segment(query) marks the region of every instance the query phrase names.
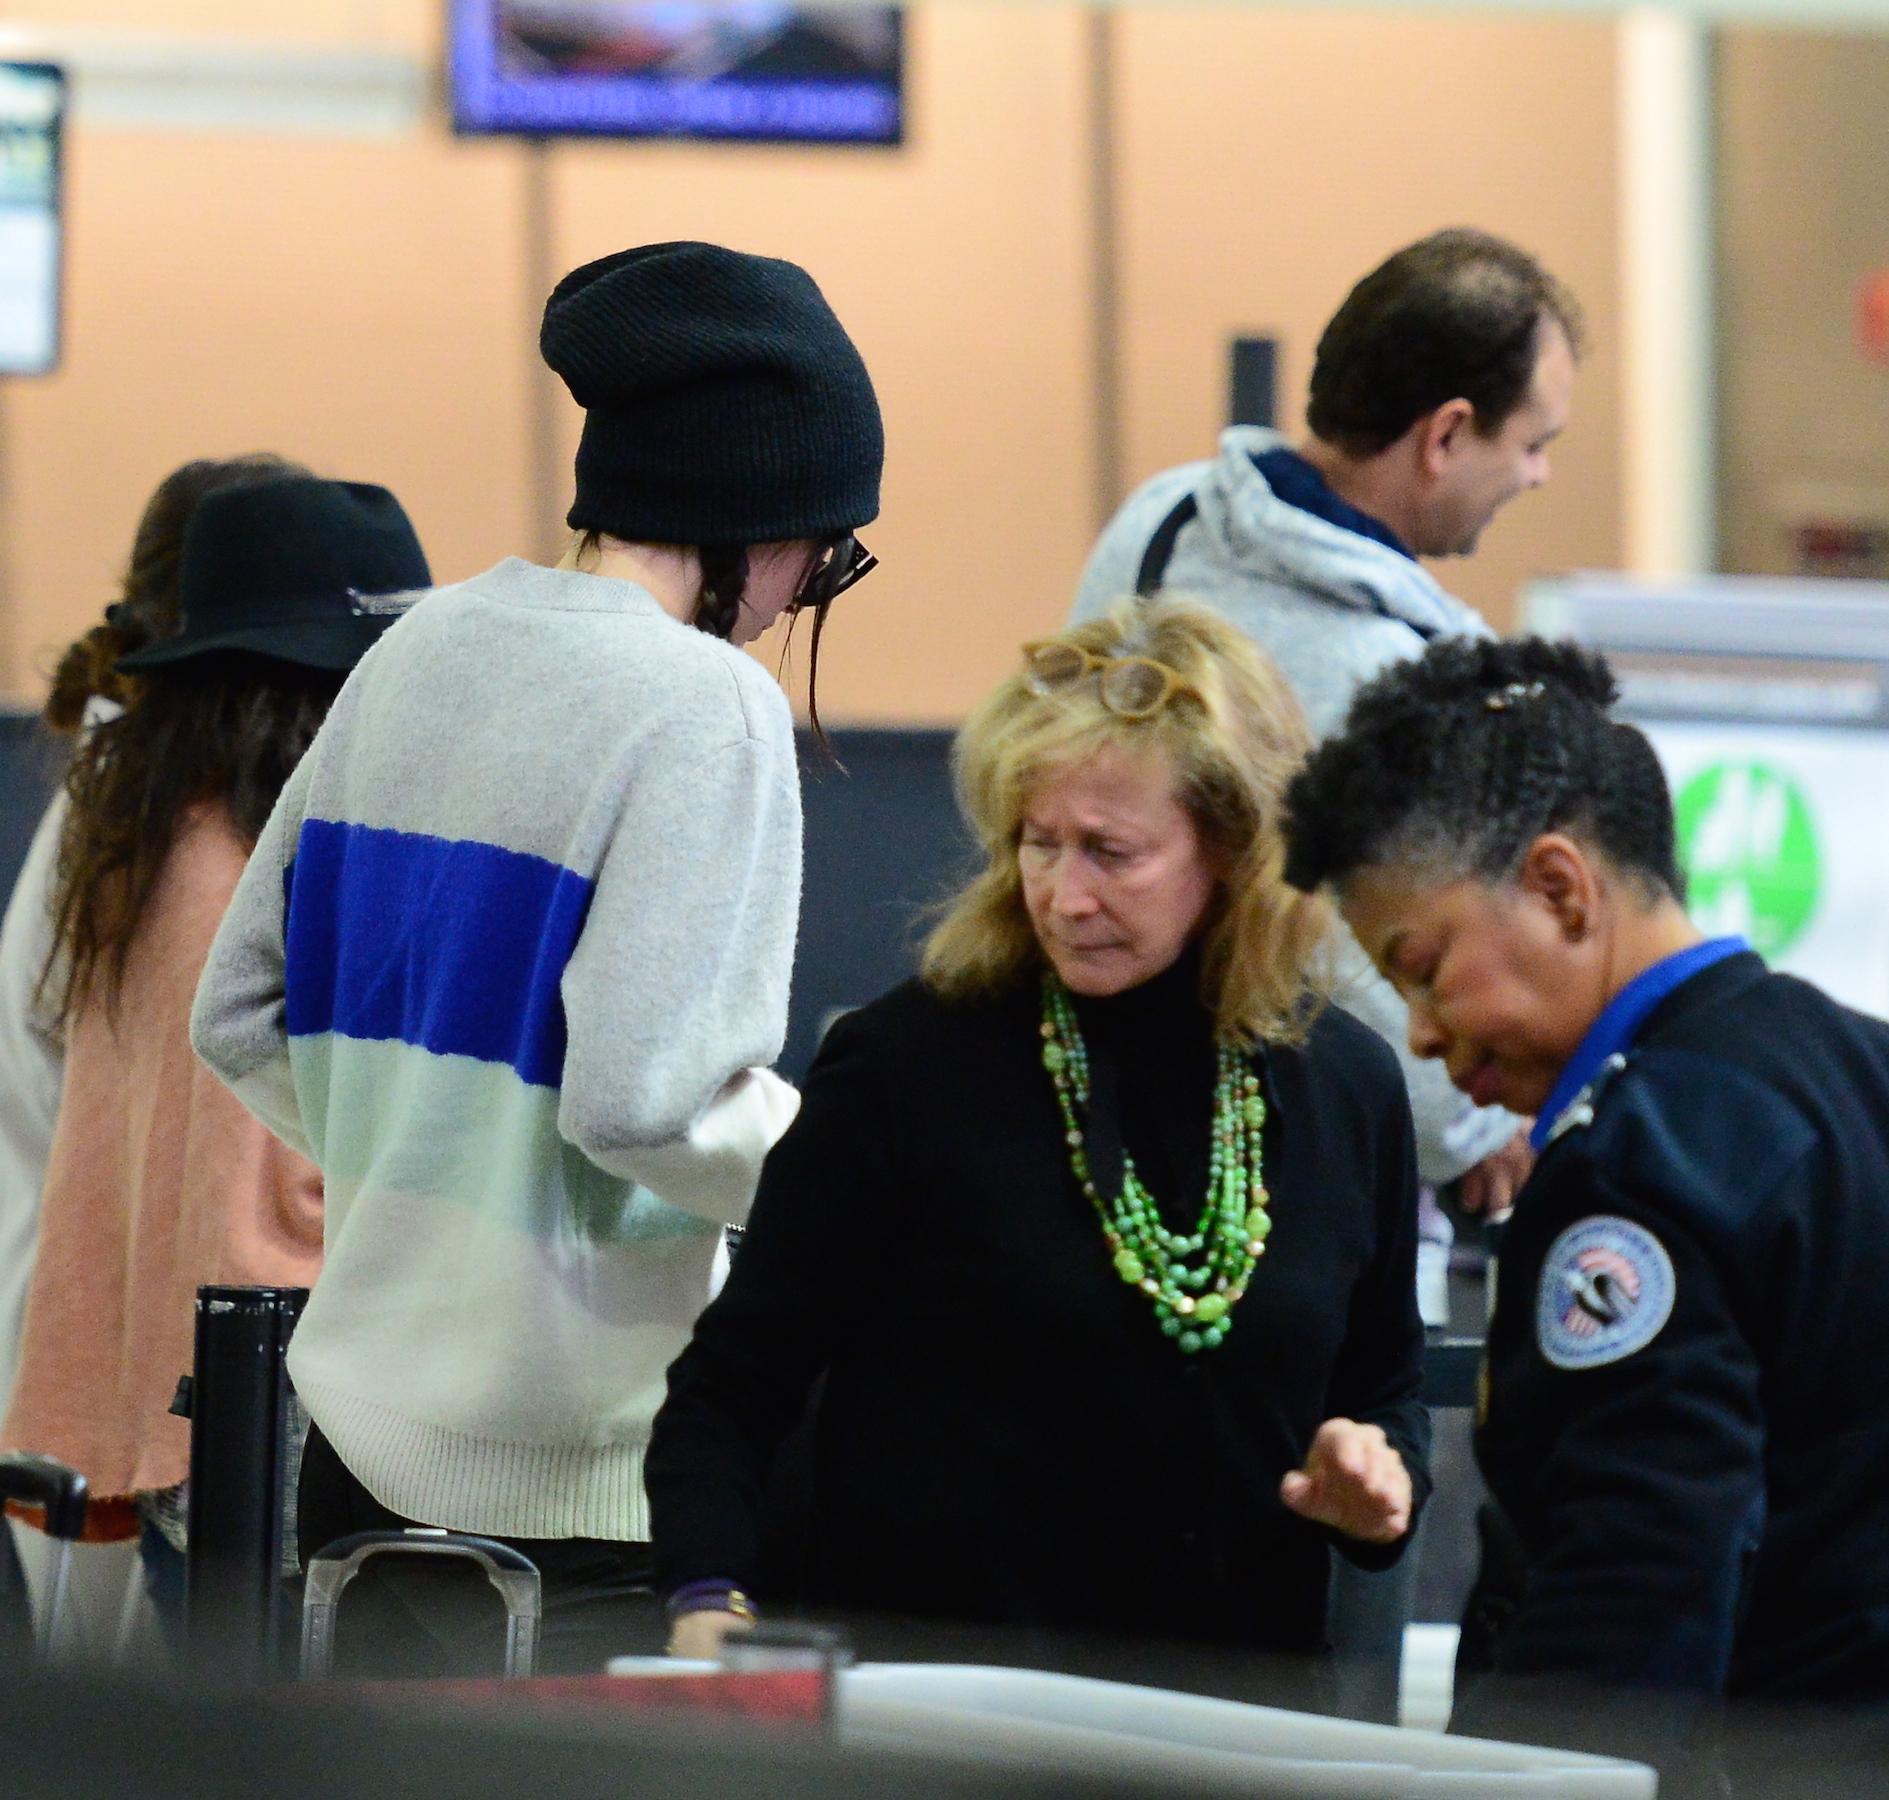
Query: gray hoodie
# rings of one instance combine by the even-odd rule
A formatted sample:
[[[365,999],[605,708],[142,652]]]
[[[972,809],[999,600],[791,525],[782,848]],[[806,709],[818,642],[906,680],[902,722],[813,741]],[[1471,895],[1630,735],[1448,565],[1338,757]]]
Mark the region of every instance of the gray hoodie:
[[[1071,623],[1089,620],[1132,592],[1149,540],[1176,504],[1191,491],[1199,512],[1180,532],[1162,584],[1167,593],[1211,605],[1274,657],[1303,703],[1315,737],[1337,729],[1358,686],[1389,664],[1419,654],[1429,637],[1490,634],[1481,615],[1443,590],[1420,564],[1386,545],[1282,501],[1272,491],[1253,458],[1290,442],[1276,431],[1236,426],[1221,434],[1218,458],[1164,471],[1131,495],[1102,534],[1082,578]],[[1450,1084],[1441,1063],[1420,1061],[1409,1053],[1405,1007],[1347,933],[1340,951],[1340,1001],[1390,1042],[1403,1068],[1415,1122],[1420,1173],[1431,1184],[1452,1180],[1508,1140],[1522,1122],[1500,1108],[1477,1109]]]

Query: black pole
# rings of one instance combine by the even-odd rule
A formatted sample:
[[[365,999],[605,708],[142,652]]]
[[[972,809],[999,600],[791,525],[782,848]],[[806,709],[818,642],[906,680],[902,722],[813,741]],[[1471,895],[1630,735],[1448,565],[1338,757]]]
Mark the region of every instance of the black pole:
[[[206,1286],[197,1294],[188,1523],[188,1630],[192,1659],[202,1671],[240,1680],[265,1680],[281,1673],[291,1622],[284,1580],[284,1544],[289,1465],[298,1446],[284,1353],[308,1296],[306,1289]]]
[[[541,310],[557,276],[551,145],[546,137],[529,137],[523,143],[523,219],[522,240],[526,318],[519,342],[526,346],[527,436],[531,542],[537,545],[542,561],[555,562],[563,550],[566,534],[562,528],[565,503],[559,497],[567,485],[568,468],[560,468],[559,431],[561,383],[537,352]]]

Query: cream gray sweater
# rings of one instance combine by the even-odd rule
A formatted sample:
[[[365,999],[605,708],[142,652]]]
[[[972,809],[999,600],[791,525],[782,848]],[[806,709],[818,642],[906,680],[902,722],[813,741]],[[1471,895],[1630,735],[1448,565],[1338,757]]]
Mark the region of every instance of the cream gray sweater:
[[[289,1354],[298,1391],[350,1470],[385,1506],[430,1524],[510,1536],[645,1538],[642,1456],[666,1370],[706,1300],[720,1226],[744,1217],[762,1156],[791,1118],[798,1096],[765,1069],[782,1045],[800,887],[800,809],[791,716],[778,686],[742,652],[673,620],[639,587],[510,560],[469,582],[432,592],[388,632],[350,680],[267,825],[209,960],[192,1019],[195,1048],[265,1123],[322,1167],[327,1189],[326,1263]]]

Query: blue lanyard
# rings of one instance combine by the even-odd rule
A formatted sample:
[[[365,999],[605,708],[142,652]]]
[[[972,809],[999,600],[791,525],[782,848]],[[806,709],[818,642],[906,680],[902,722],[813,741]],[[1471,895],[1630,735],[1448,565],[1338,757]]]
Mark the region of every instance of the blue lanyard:
[[[1648,1017],[1662,1001],[1702,970],[1751,948],[1742,936],[1730,936],[1708,940],[1671,955],[1641,972],[1606,1005],[1562,1071],[1530,1132],[1530,1144],[1538,1152],[1545,1146],[1557,1120],[1592,1081],[1609,1058],[1630,1048]]]

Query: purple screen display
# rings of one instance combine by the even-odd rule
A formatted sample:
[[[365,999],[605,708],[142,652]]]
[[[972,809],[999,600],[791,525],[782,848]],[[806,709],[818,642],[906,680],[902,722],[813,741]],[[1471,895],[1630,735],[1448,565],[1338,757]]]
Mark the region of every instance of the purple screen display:
[[[897,144],[902,138],[903,24],[899,6],[763,4],[748,0],[688,4],[661,0],[450,0],[449,77],[454,128],[461,133],[742,139],[797,142]]]

